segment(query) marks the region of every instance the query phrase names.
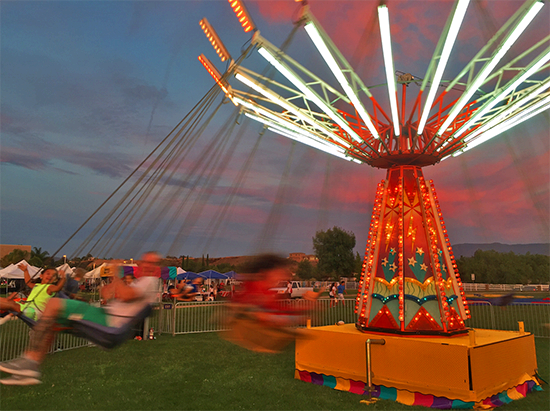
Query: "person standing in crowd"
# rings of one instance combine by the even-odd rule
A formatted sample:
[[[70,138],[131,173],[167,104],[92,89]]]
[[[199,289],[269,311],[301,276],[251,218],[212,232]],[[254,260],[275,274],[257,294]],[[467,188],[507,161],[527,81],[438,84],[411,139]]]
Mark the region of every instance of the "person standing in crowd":
[[[208,300],[210,301],[214,301],[215,299],[215,286],[211,279],[209,286],[209,293]]]
[[[76,298],[78,293],[80,290],[80,282],[84,276],[85,272],[82,268],[78,268],[74,270],[74,275],[72,278],[68,273],[66,276],[66,280],[65,285],[62,291],[66,296],[72,299]]]
[[[331,308],[335,306],[336,304],[336,299],[337,289],[336,284],[334,281],[331,285],[330,283],[329,290],[330,306]]]
[[[292,297],[292,283],[289,279],[287,282],[285,293],[287,299],[291,299]]]
[[[336,303],[337,305],[340,300],[343,306],[344,305],[345,305],[344,295],[345,291],[345,281],[342,280],[338,286],[337,289],[338,298],[337,299]]]

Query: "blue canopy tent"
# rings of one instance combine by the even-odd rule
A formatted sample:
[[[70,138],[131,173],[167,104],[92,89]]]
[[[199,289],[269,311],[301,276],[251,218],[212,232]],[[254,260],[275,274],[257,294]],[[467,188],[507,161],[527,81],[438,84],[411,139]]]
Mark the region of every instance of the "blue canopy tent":
[[[225,276],[228,278],[234,278],[236,274],[236,272],[234,271],[231,271],[221,274]]]
[[[206,279],[220,279],[225,280],[229,278],[229,277],[214,270],[207,270],[197,274],[200,276]]]
[[[178,281],[181,280],[192,280],[196,278],[207,278],[203,276],[203,275],[188,271],[187,272],[180,274],[178,274],[176,278]]]

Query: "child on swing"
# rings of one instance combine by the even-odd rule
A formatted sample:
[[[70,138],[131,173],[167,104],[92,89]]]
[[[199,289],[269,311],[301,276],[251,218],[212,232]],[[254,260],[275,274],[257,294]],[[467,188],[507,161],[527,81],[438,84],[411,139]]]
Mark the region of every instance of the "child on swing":
[[[41,283],[37,283],[33,282],[29,274],[27,265],[20,263],[18,267],[24,274],[25,284],[31,288],[31,292],[26,301],[22,302],[17,302],[13,300],[14,293],[10,298],[0,298],[0,310],[13,311],[11,312],[22,313],[27,317],[36,320],[40,317],[45,308],[48,301],[58,292],[63,289],[66,279],[63,270],[59,274],[61,279],[57,282],[58,273],[55,268],[46,268],[41,275]]]

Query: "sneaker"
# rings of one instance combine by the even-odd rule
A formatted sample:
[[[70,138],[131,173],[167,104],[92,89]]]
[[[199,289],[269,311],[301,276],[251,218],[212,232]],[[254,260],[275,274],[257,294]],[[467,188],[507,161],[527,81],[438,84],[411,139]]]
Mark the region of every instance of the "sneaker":
[[[0,318],[0,325],[2,325],[7,322],[13,319],[14,317],[14,315],[10,313],[6,313],[8,314],[3,316]]]
[[[37,385],[42,383],[42,381],[36,378],[18,375],[12,375],[10,378],[0,379],[0,384],[4,385],[23,386],[33,385]]]
[[[0,370],[11,374],[29,377],[36,378],[40,378],[41,374],[39,370],[39,366],[38,362],[28,359],[24,357],[21,357],[14,360],[9,361],[0,363]]]

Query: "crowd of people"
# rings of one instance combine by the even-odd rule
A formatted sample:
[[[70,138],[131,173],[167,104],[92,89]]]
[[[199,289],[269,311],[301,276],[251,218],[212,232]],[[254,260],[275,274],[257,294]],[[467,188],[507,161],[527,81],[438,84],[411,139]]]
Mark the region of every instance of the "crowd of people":
[[[209,284],[205,284],[204,278],[198,277],[193,279],[171,280],[166,286],[166,290],[163,294],[163,300],[168,301],[178,301],[185,302],[201,300],[202,301],[216,301],[220,296],[224,296],[230,294],[225,292],[226,289],[226,284],[221,280],[208,279]],[[230,290],[234,290],[234,285],[231,286],[227,286]]]
[[[329,291],[330,305],[331,308],[336,306],[340,301],[344,306],[345,304],[344,294],[346,293],[345,281],[341,281],[340,284],[334,282],[328,287]]]

